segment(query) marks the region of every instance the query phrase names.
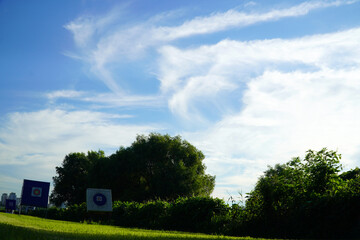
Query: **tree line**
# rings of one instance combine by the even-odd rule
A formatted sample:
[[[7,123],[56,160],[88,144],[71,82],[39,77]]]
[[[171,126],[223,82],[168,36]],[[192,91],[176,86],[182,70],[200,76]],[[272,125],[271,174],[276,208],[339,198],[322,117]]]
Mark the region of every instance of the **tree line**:
[[[109,157],[105,157],[103,152],[73,153],[66,156],[62,166],[56,168],[57,174],[54,178],[55,187],[51,197],[52,201],[59,203],[66,201],[70,208],[61,211],[71,211],[75,208],[79,218],[85,219],[88,215],[84,211],[85,191],[87,187],[111,188],[114,196],[114,212],[111,224],[126,226],[176,230],[197,231],[230,235],[281,238],[358,238],[360,234],[360,168],[342,172],[341,155],[325,148],[318,151],[309,150],[303,159],[296,157],[285,163],[269,167],[258,180],[253,190],[247,194],[244,203],[234,202],[227,204],[222,200],[209,197],[214,187],[215,177],[205,173],[204,156],[201,152],[180,137],[171,137],[167,135],[151,134],[147,136],[138,136],[135,142],[128,148],[123,147]],[[196,224],[189,223],[196,220]],[[154,215],[150,212],[160,213]]]

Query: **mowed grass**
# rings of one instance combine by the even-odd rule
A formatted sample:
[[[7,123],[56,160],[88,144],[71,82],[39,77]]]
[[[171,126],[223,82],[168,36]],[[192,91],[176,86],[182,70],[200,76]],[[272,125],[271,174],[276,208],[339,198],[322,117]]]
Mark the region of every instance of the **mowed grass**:
[[[166,240],[179,240],[183,239],[196,240],[214,239],[229,240],[249,240],[255,238],[245,237],[231,237],[211,235],[186,233],[181,232],[146,230],[142,229],[126,228],[111,226],[60,221],[15,214],[0,213],[0,239],[21,240],[48,240],[65,240],[69,239],[90,240],[94,239],[99,240],[103,239],[120,240],[153,240],[157,239]]]

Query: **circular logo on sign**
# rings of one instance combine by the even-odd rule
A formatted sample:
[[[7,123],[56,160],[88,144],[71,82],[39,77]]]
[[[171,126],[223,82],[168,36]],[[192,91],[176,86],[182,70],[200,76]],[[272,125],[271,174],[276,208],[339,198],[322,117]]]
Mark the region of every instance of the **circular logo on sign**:
[[[37,196],[40,195],[40,190],[39,189],[35,189],[33,192],[33,194]]]
[[[106,198],[103,194],[99,193],[95,194],[93,197],[93,201],[96,205],[101,206],[105,205],[106,203]]]
[[[42,189],[38,187],[33,187],[31,192],[31,196],[34,197],[41,197],[42,193]]]

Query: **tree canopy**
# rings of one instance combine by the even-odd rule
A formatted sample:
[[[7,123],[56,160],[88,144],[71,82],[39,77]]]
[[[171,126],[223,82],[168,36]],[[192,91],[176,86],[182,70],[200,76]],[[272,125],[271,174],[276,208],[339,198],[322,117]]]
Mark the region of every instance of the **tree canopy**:
[[[54,184],[54,188],[50,197],[51,202],[58,206],[65,202],[68,205],[77,204],[83,202],[85,202],[86,198],[85,193],[87,188],[91,182],[91,178],[90,174],[93,170],[94,164],[100,159],[105,158],[103,151],[93,152],[95,151],[89,151],[87,154],[83,153],[71,153],[65,156],[61,167],[56,167],[56,171],[57,175],[53,177]]]
[[[262,231],[264,235],[277,237],[288,236],[286,237],[306,236],[319,237],[340,236],[345,229],[356,229],[357,214],[352,212],[360,207],[358,200],[360,196],[360,177],[358,168],[339,174],[343,167],[340,163],[341,155],[334,151],[330,151],[325,148],[317,152],[310,149],[303,160],[297,157],[284,164],[278,164],[273,167],[269,167],[259,179],[255,186],[254,190],[250,192],[246,204],[247,215],[249,222],[256,223],[257,226],[254,231]]]
[[[152,133],[147,136],[143,135],[139,135],[130,147],[122,147],[109,157],[105,157],[103,151],[95,152],[91,151],[86,155],[83,153],[72,153],[66,156],[61,167],[56,167],[57,176],[53,177],[54,183],[54,189],[51,196],[51,201],[58,205],[64,202],[71,204],[80,203],[85,201],[85,191],[87,187],[98,188],[105,188],[112,189],[113,199],[125,201],[143,201],[155,199],[173,200],[179,197],[194,196],[208,196],[212,193],[215,183],[215,177],[205,173],[206,168],[203,162],[205,157],[202,152],[179,136],[172,137],[168,135],[163,135],[156,133]]]

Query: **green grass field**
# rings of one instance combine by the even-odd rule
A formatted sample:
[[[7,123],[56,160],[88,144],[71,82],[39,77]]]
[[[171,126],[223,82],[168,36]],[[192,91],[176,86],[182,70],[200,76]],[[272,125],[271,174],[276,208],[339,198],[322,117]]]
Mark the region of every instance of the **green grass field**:
[[[89,240],[94,239],[98,240],[102,239],[121,240],[146,240],[150,239],[153,240],[157,239],[166,240],[179,240],[183,239],[196,240],[214,239],[229,240],[242,240],[253,239],[255,238],[245,237],[241,238],[189,233],[164,231],[145,230],[141,229],[125,228],[110,226],[91,224],[78,223],[45,219],[22,215],[0,213],[0,239],[21,240],[47,240],[84,239]]]

